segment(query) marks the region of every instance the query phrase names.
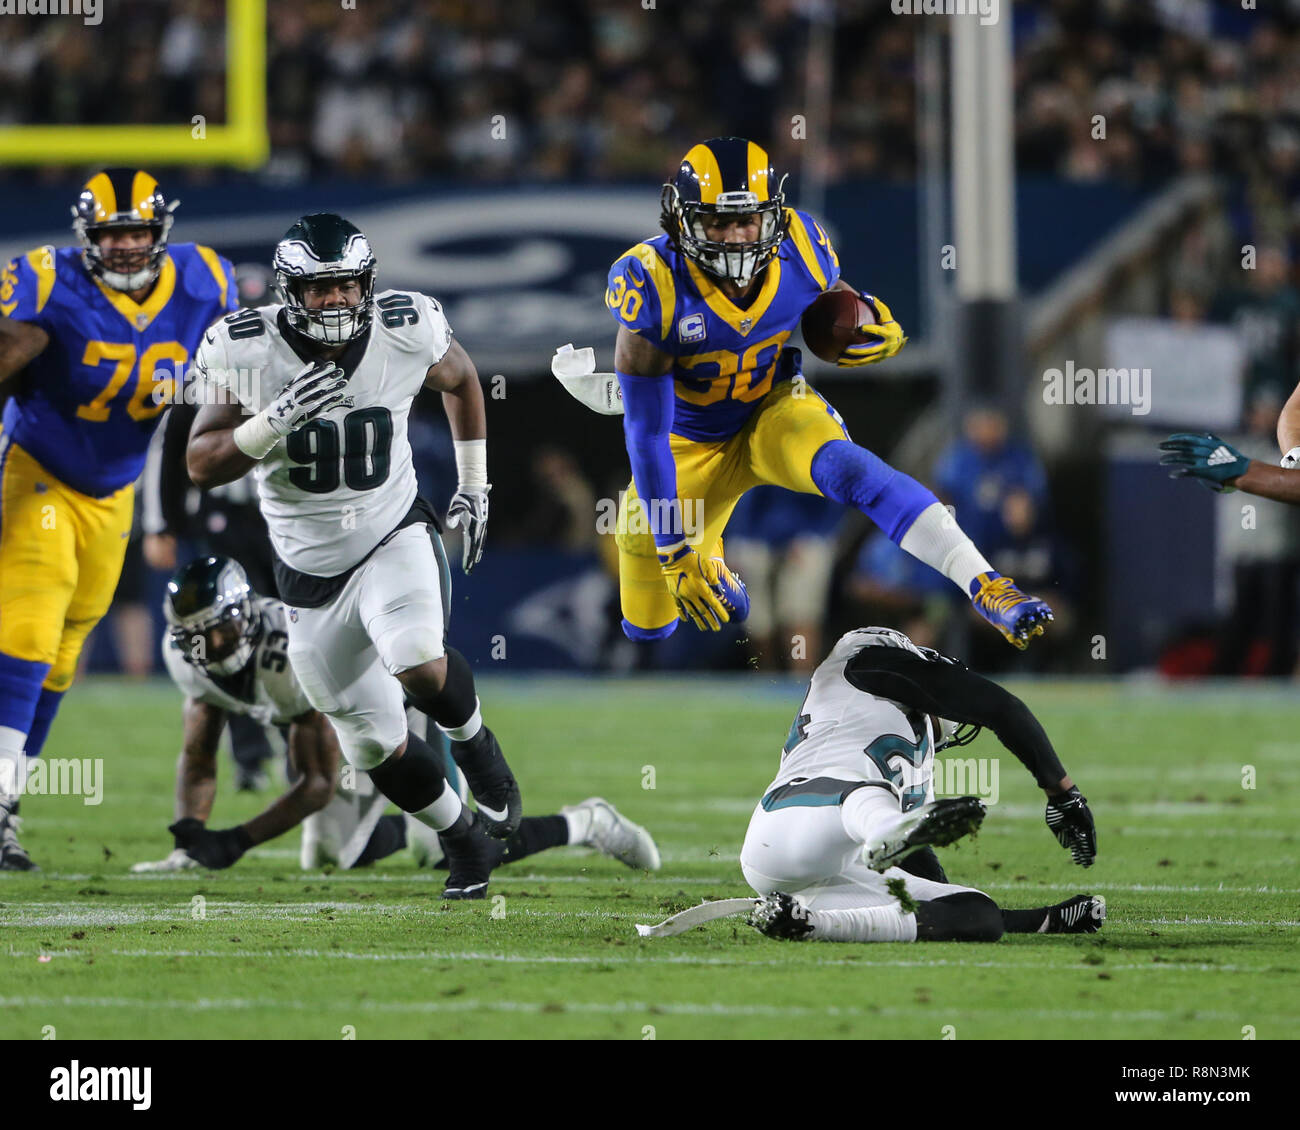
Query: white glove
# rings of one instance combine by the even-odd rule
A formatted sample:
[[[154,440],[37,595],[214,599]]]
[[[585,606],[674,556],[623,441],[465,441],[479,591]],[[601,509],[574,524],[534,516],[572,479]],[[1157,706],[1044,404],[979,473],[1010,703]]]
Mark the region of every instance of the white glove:
[[[292,378],[276,399],[265,411],[269,426],[282,438],[310,421],[340,405],[351,407],[354,399],[343,392],[348,380],[339,366],[330,361],[316,361],[308,364]]]
[[[132,873],[159,872],[172,872],[199,868],[200,864],[189,856],[184,850],[177,848],[172,851],[169,856],[162,860],[140,862],[132,865],[131,869]]]
[[[233,442],[244,454],[257,461],[265,458],[280,440],[300,427],[337,406],[351,407],[355,400],[342,392],[348,379],[334,362],[319,361],[310,363],[291,379],[275,400],[265,409],[239,425],[232,433]]]
[[[1292,469],[1300,467],[1300,445],[1289,450],[1280,460],[1280,467],[1287,469]]]
[[[486,534],[489,508],[488,492],[492,489],[489,484],[480,489],[459,489],[452,499],[447,513],[446,524],[449,528],[464,527],[462,546],[462,566],[464,574],[469,575],[482,556]]]
[[[575,350],[571,343],[558,348],[552,360],[552,372],[566,390],[578,401],[599,414],[608,415],[622,415],[624,411],[622,393],[617,376],[610,373],[596,373],[594,351],[591,347]]]

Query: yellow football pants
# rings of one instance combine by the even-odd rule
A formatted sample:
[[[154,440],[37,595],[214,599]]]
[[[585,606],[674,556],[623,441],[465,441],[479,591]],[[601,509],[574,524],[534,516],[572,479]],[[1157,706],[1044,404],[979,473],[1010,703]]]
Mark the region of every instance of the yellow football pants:
[[[825,400],[802,381],[777,385],[738,433],[724,440],[713,442],[693,441],[674,434],[670,438],[687,541],[704,556],[722,556],[722,533],[741,495],[756,485],[776,485],[796,492],[822,495],[810,476],[813,457],[827,442],[849,438],[842,421]],[[678,618],[677,606],[669,592],[660,569],[650,523],[632,483],[621,500],[616,537],[618,550],[620,594],[623,617],[634,627],[647,631],[661,630]]]
[[[44,470],[27,452],[0,435],[0,576],[0,653],[24,660],[52,664],[42,688],[64,692],[73,681],[78,659],[88,634],[109,609],[120,576],[132,523],[133,489],[130,485],[101,500],[75,491]]]

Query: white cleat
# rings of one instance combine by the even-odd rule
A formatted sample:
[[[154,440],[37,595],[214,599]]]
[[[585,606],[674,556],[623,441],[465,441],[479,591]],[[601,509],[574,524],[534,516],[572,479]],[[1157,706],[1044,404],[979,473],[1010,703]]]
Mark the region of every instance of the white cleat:
[[[661,867],[660,854],[653,839],[647,830],[624,817],[613,805],[599,797],[591,797],[577,805],[562,807],[561,815],[586,814],[589,818],[589,830],[579,845],[592,847],[634,869],[654,871]]]
[[[977,831],[986,813],[984,804],[975,797],[941,799],[911,810],[883,840],[865,845],[863,859],[870,869],[883,873],[922,846],[946,846],[967,835]]]
[[[189,856],[184,850],[178,848],[173,850],[167,858],[156,861],[144,861],[133,864],[130,870],[134,873],[167,872],[175,872],[200,868],[200,864]]]

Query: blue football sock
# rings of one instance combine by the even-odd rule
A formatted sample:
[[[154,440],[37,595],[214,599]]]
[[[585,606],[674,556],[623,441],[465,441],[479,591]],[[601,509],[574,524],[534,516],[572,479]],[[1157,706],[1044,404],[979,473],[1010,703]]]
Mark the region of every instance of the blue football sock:
[[[909,476],[893,468],[870,451],[847,440],[832,440],[821,446],[811,462],[811,476],[815,484],[827,498],[855,507],[866,514],[896,545],[922,512],[938,501],[933,492]]]
[[[25,750],[27,757],[39,757],[65,692],[42,688],[36,706],[32,722],[28,734]]]

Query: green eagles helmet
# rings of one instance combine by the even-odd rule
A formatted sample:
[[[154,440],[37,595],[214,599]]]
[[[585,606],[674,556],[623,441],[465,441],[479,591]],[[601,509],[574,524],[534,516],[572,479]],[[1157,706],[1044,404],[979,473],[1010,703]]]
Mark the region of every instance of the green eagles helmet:
[[[661,224],[684,255],[712,277],[747,288],[777,254],[788,229],[784,193],[785,175],[778,179],[766,150],[755,143],[738,137],[721,137],[697,144],[685,155],[673,180],[664,185],[661,196]],[[704,220],[713,216],[757,215],[760,237],[754,242],[734,243],[707,239]]]
[[[235,561],[223,555],[194,559],[177,570],[167,583],[164,610],[172,645],[179,649],[183,658],[209,675],[231,675],[241,670],[249,662],[261,632],[261,623],[253,605],[254,594],[243,568]]]
[[[317,213],[300,217],[277,245],[273,261],[276,280],[289,324],[300,333],[318,343],[333,345],[345,343],[363,334],[371,323],[377,262],[366,236],[347,220],[333,213]],[[360,282],[361,298],[357,305],[329,308],[312,308],[306,304],[304,293],[306,284],[321,280],[353,280]]]

